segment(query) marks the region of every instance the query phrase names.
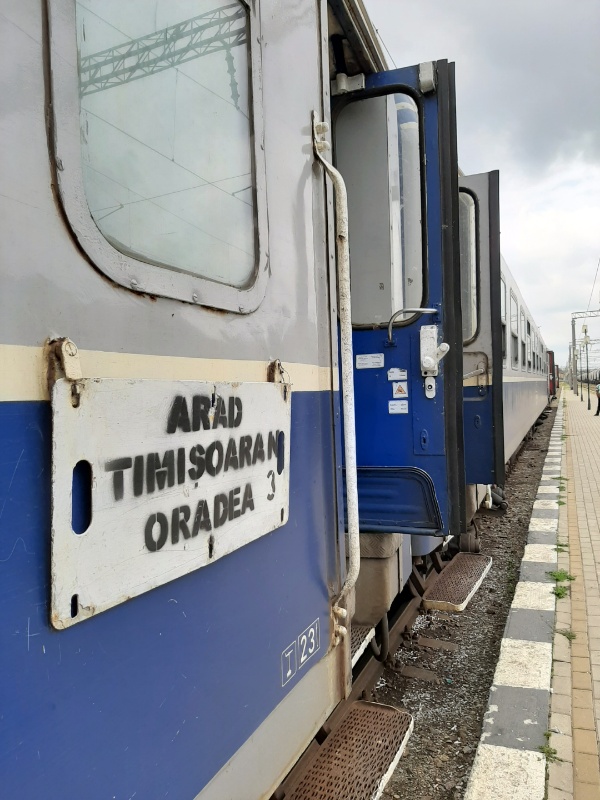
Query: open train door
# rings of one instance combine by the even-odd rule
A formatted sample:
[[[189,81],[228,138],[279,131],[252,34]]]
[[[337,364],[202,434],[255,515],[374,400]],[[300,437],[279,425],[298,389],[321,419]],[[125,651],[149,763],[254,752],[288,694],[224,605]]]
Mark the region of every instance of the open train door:
[[[501,319],[501,270],[499,216],[499,172],[492,172],[459,177],[461,283],[463,354],[464,437],[466,479],[468,484],[491,484],[504,485],[505,474],[502,385],[503,375],[503,334]]]
[[[337,97],[333,106],[334,162],[346,181],[348,200],[354,365],[355,408],[360,532],[412,534],[412,555],[424,555],[439,546],[439,538],[463,530],[464,482],[461,387],[462,345],[458,259],[458,178],[455,129],[454,65],[440,61],[366,76],[364,88]]]

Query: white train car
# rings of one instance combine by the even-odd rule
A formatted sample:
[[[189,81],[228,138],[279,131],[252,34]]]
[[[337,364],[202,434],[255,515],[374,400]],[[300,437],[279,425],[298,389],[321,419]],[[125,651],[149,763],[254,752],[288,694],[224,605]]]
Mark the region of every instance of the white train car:
[[[513,458],[522,442],[548,403],[547,349],[538,327],[535,323],[506,261],[502,258],[500,297],[502,334],[504,445],[506,463]]]

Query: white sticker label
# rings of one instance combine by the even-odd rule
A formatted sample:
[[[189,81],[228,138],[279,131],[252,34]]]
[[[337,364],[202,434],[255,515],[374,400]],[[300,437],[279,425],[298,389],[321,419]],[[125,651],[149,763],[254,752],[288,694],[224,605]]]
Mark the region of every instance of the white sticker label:
[[[406,369],[394,368],[390,368],[387,373],[388,381],[400,381],[407,380],[408,375]]]
[[[299,660],[299,668],[302,668],[307,661],[320,649],[320,632],[319,619],[316,619],[312,624],[301,633],[297,640]]]
[[[282,687],[286,685],[293,677],[296,673],[297,669],[297,644],[295,640],[282,652],[281,661]]]
[[[406,399],[408,396],[408,381],[403,381],[401,382],[393,382],[393,397],[396,399]]]
[[[393,400],[388,402],[388,410],[389,414],[408,414],[409,410],[408,401],[406,400]]]
[[[294,676],[320,648],[320,625],[318,617],[314,622],[303,631],[281,654],[281,665],[282,687],[286,685]]]
[[[73,406],[70,382],[60,379],[54,386],[52,396],[53,426],[51,611],[54,628],[65,628],[174,579],[209,564],[287,523],[289,503],[290,386],[272,383],[220,383],[88,378],[80,381],[80,405]],[[71,493],[77,477],[80,495],[87,498],[92,510],[73,515]]]
[[[384,366],[384,353],[373,353],[371,354],[356,355],[356,369],[369,369],[380,368]]]

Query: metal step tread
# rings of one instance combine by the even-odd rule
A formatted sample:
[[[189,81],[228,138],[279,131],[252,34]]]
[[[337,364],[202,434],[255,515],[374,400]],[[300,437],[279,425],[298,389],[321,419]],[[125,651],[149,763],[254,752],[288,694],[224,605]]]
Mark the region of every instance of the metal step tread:
[[[351,625],[351,661],[353,668],[375,635],[375,629],[370,626]]]
[[[375,800],[380,797],[400,758],[413,728],[412,715],[389,706],[363,701],[353,703],[338,727],[325,739],[309,768],[295,787],[285,794],[285,800]]]
[[[458,553],[442,571],[433,585],[424,592],[422,604],[423,608],[459,612],[463,611],[481,584],[492,564],[492,558],[486,555],[466,553]]]

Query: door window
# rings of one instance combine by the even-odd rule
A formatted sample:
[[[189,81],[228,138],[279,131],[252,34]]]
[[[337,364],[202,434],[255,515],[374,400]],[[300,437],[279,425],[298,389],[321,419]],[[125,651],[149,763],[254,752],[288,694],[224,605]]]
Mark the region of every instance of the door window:
[[[463,336],[463,343],[467,344],[475,338],[478,327],[478,275],[477,252],[477,206],[475,198],[467,191],[461,190],[459,194],[459,225],[461,281],[461,301]]]
[[[340,112],[335,123],[335,151],[336,165],[344,177],[348,193],[350,258],[352,293],[352,319],[355,326],[386,325],[393,314],[403,308],[420,308],[424,300],[424,273],[422,215],[421,156],[418,107],[410,96],[397,93],[348,103]],[[398,319],[399,325],[410,319],[411,314]]]

